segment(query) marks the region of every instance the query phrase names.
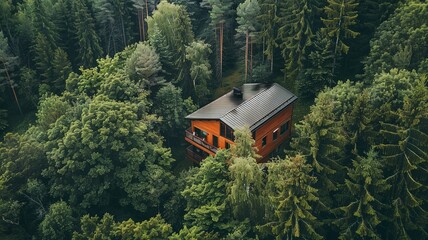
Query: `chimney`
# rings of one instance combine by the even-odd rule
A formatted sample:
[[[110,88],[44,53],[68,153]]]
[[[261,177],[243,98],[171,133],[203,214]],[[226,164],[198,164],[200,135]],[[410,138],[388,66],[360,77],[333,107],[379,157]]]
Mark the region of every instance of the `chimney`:
[[[234,97],[241,98],[243,97],[243,93],[242,93],[241,89],[240,89],[236,87],[233,88],[233,93]]]

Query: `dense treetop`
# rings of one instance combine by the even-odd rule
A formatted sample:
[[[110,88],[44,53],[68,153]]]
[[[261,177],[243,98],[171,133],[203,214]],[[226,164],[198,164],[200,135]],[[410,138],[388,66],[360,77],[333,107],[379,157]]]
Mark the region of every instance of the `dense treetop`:
[[[428,44],[428,4],[419,0],[306,0],[302,1],[244,0],[3,0],[0,4],[0,238],[9,239],[390,239],[428,239]],[[266,164],[258,164],[251,132],[245,127],[235,132],[235,145],[207,158],[196,167],[181,167],[186,163],[182,133],[188,126],[185,116],[231,87],[246,82],[278,82],[298,95],[300,99],[296,106],[292,138],[281,153]]]

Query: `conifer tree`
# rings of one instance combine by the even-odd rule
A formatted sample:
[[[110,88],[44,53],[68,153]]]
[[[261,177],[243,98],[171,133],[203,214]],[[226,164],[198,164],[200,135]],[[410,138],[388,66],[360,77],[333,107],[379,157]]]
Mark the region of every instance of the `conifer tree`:
[[[326,18],[321,18],[325,26],[322,30],[323,33],[330,38],[333,43],[333,59],[332,74],[334,75],[336,66],[337,58],[342,52],[346,54],[349,50],[349,46],[344,42],[345,39],[350,38],[355,38],[359,33],[352,31],[350,27],[356,24],[358,13],[357,11],[358,3],[356,0],[328,0],[328,4],[324,7],[324,11],[326,15]]]
[[[427,184],[426,171],[428,163],[428,152],[426,148],[428,141],[428,137],[426,124],[428,121],[428,90],[426,87],[426,80],[422,78],[414,82],[414,87],[404,99],[403,106],[397,111],[388,111],[392,116],[384,118],[386,121],[381,122],[381,133],[384,139],[377,147],[380,151],[382,157],[389,168],[387,181],[392,185],[390,199],[393,213],[392,218],[392,228],[394,231],[394,236],[404,239],[410,239],[416,235],[426,237],[428,236],[426,229],[427,225],[428,213],[425,207],[428,200],[424,187]]]
[[[225,25],[231,13],[231,9],[233,4],[233,0],[203,0],[200,5],[208,5],[211,9],[210,11],[211,25],[214,29],[216,33],[216,41],[218,47],[216,53],[218,57],[218,79],[222,79],[223,69],[223,61],[224,39],[224,33]]]
[[[161,72],[162,68],[161,64],[159,60],[159,56],[156,52],[154,48],[147,44],[143,43],[139,43],[134,51],[131,55],[126,62],[126,70],[131,79],[137,82],[141,83],[143,88],[150,90],[154,87],[163,85],[166,80],[159,76],[160,71]]]
[[[252,66],[252,62],[251,60],[249,64],[249,55],[252,61],[252,54],[253,53],[249,53],[250,45],[252,50],[252,46],[255,36],[255,35],[258,30],[258,23],[257,18],[260,13],[260,7],[257,0],[247,0],[240,4],[237,9],[237,20],[238,26],[236,30],[239,35],[245,35],[245,64],[244,78],[246,83],[249,73],[251,74]]]
[[[270,63],[270,71],[272,74],[274,67],[274,49],[279,46],[276,41],[276,36],[277,32],[276,31],[278,18],[277,13],[277,0],[259,0],[261,13],[258,17],[261,24],[261,30],[259,34],[262,39],[263,45],[263,53],[267,58]]]
[[[59,38],[56,27],[53,22],[50,16],[48,15],[49,13],[46,9],[45,5],[46,3],[42,0],[34,0],[33,3],[33,18],[32,22],[36,32],[36,34],[41,34],[45,37],[48,44],[50,48],[55,49],[56,49],[57,45],[57,42]]]
[[[53,80],[54,75],[53,72],[52,59],[54,58],[54,54],[55,48],[51,45],[46,37],[46,36],[41,33],[38,33],[35,40],[35,44],[33,49],[34,53],[34,59],[38,72],[42,78],[44,83],[51,83]]]
[[[72,70],[71,64],[68,58],[68,56],[66,52],[60,48],[57,48],[54,53],[52,63],[52,70],[53,74],[52,78],[53,82],[53,88],[52,90],[56,93],[62,93],[65,88],[65,82]]]
[[[300,74],[303,67],[303,61],[306,56],[308,48],[312,43],[313,34],[312,25],[312,19],[313,9],[315,6],[311,0],[303,0],[301,1],[294,0],[290,1],[282,1],[278,3],[278,41],[282,56],[285,62],[284,70],[286,79],[288,78],[293,79]]]
[[[90,67],[95,65],[97,58],[101,57],[102,51],[99,38],[95,30],[94,20],[90,14],[88,7],[84,0],[76,0],[73,4],[73,8],[75,20],[74,25],[76,35],[75,37],[78,50],[77,62],[84,67]]]
[[[339,218],[333,222],[341,228],[340,239],[353,239],[357,237],[362,239],[366,238],[375,239],[382,239],[378,229],[376,227],[383,221],[387,220],[385,213],[388,206],[382,202],[382,195],[391,187],[384,178],[382,172],[382,165],[375,152],[372,150],[367,153],[367,157],[358,156],[353,162],[353,168],[349,169],[348,176],[349,178],[345,180],[345,184],[350,195],[344,206],[335,210],[339,212]]]
[[[165,42],[168,50],[172,55],[172,62],[167,64],[172,67],[172,69],[164,68],[174,79],[166,79],[168,80],[172,80],[176,83],[180,83],[184,92],[188,94],[191,89],[190,74],[188,63],[186,59],[186,46],[190,44],[194,39],[190,19],[186,9],[182,6],[162,1],[157,7],[157,9],[152,16],[148,17],[148,31],[150,40],[151,42],[154,34],[159,34],[163,37]],[[161,57],[162,55],[161,49],[156,49]],[[155,48],[159,45],[156,44],[152,44]]]
[[[323,239],[316,231],[317,223],[317,219],[314,215],[315,210],[314,207],[318,201],[317,190],[313,186],[317,178],[311,175],[312,167],[306,163],[305,159],[302,155],[298,155],[292,158],[288,157],[284,160],[275,161],[267,164],[268,168],[267,193],[270,200],[268,210],[273,211],[271,219],[264,225],[258,227],[263,234],[274,236],[278,239],[292,239],[296,238],[309,239]]]

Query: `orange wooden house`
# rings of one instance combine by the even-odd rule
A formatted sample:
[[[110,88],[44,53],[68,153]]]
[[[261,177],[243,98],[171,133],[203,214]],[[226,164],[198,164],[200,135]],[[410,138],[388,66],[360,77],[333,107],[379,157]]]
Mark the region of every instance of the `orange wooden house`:
[[[284,140],[290,136],[292,119],[293,105],[298,98],[289,91],[278,84],[270,84],[250,83],[234,89],[226,94],[185,117],[191,121],[191,127],[186,130],[185,140],[191,144],[186,150],[187,157],[195,162],[199,162],[209,155],[214,155],[218,148],[229,148],[234,142],[234,130],[239,129],[245,126],[249,127],[255,140],[255,144],[261,157],[257,162],[266,162]]]

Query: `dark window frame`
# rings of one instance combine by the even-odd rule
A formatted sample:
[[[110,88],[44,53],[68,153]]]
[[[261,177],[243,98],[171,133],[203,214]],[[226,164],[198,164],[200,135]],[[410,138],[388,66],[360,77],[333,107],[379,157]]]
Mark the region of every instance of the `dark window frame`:
[[[262,139],[262,147],[265,147],[267,144],[267,136],[264,136]]]
[[[218,147],[218,137],[214,135],[213,136],[213,146]]]
[[[274,141],[278,139],[278,136],[279,128],[277,128],[273,131],[272,135],[273,133],[273,141]]]
[[[289,122],[291,121],[289,121],[285,122],[285,123],[281,125],[280,130],[280,135],[282,135],[288,131],[289,129]]]

